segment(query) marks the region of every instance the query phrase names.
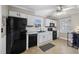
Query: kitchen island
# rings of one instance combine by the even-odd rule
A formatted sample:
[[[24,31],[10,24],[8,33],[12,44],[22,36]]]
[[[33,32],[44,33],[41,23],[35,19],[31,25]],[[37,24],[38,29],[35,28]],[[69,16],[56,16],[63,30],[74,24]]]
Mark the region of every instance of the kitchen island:
[[[27,41],[26,48],[28,49],[34,46],[40,47],[38,46],[44,45],[52,41],[52,32],[50,31],[38,31],[36,32],[27,32],[27,38],[26,43]],[[30,45],[31,45],[31,46],[30,47]]]

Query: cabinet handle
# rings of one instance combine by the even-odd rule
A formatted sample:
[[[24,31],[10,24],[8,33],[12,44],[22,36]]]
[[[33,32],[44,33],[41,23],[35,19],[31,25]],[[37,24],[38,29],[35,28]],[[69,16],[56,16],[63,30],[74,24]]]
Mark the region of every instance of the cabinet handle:
[[[18,17],[18,12],[17,15]]]
[[[20,17],[20,12],[19,15]]]
[[[17,16],[20,16],[20,13],[18,11]]]

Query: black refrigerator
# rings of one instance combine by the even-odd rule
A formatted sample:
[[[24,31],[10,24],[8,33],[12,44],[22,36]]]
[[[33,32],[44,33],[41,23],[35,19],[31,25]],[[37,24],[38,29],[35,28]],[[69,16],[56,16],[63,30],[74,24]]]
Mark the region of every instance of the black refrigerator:
[[[27,19],[25,18],[13,17],[9,16],[6,21],[6,53],[9,54],[15,54],[23,52],[26,48],[26,34],[27,30],[26,32]]]

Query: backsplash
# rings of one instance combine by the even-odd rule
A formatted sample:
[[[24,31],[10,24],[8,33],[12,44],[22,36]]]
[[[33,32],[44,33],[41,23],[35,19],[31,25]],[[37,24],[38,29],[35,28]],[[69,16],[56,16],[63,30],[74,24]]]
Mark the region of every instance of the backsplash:
[[[47,28],[43,27],[26,27],[27,32],[36,31],[47,31]]]

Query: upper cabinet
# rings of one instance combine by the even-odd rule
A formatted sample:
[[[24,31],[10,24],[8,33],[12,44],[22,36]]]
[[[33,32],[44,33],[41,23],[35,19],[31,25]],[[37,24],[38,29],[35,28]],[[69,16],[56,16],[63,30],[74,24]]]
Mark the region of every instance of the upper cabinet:
[[[45,26],[50,26],[50,19],[45,19]]]
[[[56,25],[56,20],[46,19],[44,21],[45,26],[50,27],[54,28],[52,29],[55,30],[56,30],[57,24]]]
[[[4,6],[6,5],[2,6],[2,16],[3,16],[7,17],[8,15],[8,6]]]
[[[21,13],[20,12],[20,17],[25,18],[29,17],[28,16],[27,14]]]
[[[27,14],[21,13],[22,12],[13,11],[9,11],[9,16],[19,17],[26,18],[27,18]]]
[[[13,16],[17,17],[18,16],[18,12],[14,11],[9,11],[9,16]]]
[[[27,20],[27,25],[33,26],[34,24],[34,16],[28,15]]]
[[[56,28],[57,23],[56,25],[56,20],[52,20],[53,23]]]

